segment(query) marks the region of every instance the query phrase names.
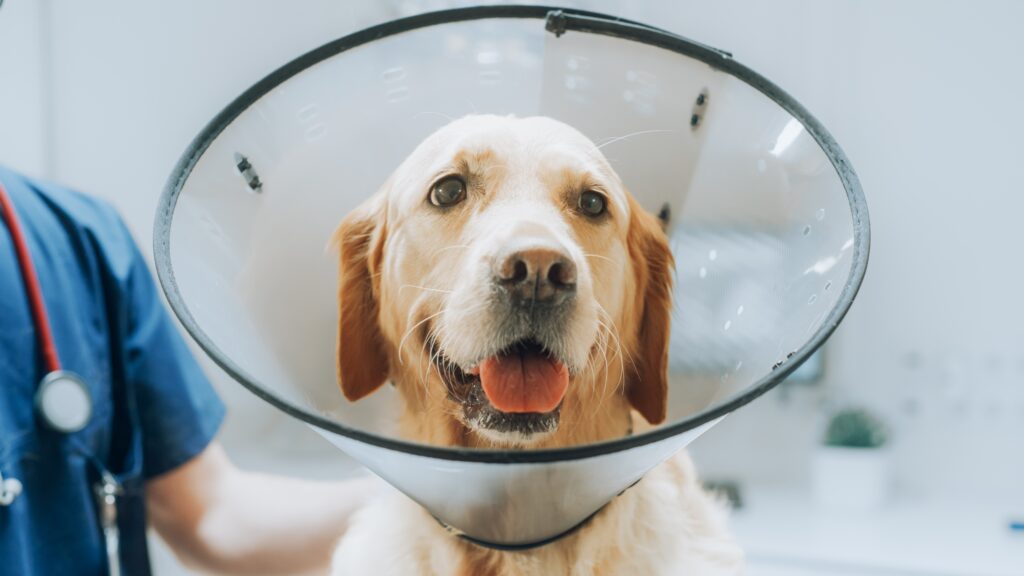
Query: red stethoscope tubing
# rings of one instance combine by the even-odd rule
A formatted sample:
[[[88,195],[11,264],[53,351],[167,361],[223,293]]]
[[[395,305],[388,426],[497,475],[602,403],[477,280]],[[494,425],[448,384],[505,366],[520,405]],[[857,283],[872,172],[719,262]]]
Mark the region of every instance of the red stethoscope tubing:
[[[11,236],[26,293],[47,372],[51,373],[61,371],[61,366],[38,279],[21,227],[12,203],[2,183],[0,183],[0,214],[5,222]]]
[[[0,181],[0,216],[6,224],[12,240],[47,372],[37,393],[37,408],[48,425],[55,430],[67,433],[76,432],[84,427],[92,413],[92,404],[85,385],[77,375],[62,371],[39,282],[23,233],[12,202],[4,186]],[[121,574],[121,564],[119,554],[119,535],[117,527],[117,500],[121,492],[121,487],[114,476],[101,467],[102,480],[93,488],[100,508],[101,521],[108,561],[108,569],[111,576]],[[80,391],[79,402],[79,414],[85,417],[70,421],[66,418],[55,418],[48,412],[45,400],[39,400],[49,390],[55,390],[57,382],[70,383]],[[10,505],[22,490],[21,483],[14,479],[9,479],[0,484],[0,505]],[[59,390],[51,395],[62,395]]]

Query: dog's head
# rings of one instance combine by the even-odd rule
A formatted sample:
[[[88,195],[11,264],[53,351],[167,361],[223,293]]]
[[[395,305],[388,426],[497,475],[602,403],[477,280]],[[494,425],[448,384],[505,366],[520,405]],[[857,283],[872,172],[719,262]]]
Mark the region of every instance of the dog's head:
[[[601,440],[628,433],[630,405],[652,424],[665,419],[668,333],[672,258],[658,220],[639,207],[595,145],[574,129],[547,118],[469,116],[445,126],[426,139],[394,172],[382,189],[343,221],[335,236],[340,248],[338,375],[344,395],[354,402],[391,380],[406,400],[406,433],[421,441],[472,446],[553,446]]]

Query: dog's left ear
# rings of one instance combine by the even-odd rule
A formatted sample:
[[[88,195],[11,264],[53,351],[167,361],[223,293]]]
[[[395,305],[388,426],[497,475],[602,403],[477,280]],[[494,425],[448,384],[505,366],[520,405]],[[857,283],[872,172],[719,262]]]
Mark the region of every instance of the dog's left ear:
[[[627,364],[625,378],[627,397],[634,408],[651,424],[661,423],[666,417],[668,390],[668,353],[674,262],[665,233],[658,218],[647,212],[631,198],[631,219],[628,237],[628,248],[636,276],[635,310],[641,311],[633,353],[633,365]]]
[[[348,400],[356,401],[371,393],[385,383],[389,374],[389,359],[385,349],[385,342],[379,323],[379,274],[386,234],[384,194],[378,192],[344,219],[331,240],[340,250],[338,305],[339,319],[337,349],[337,375],[341,389]]]

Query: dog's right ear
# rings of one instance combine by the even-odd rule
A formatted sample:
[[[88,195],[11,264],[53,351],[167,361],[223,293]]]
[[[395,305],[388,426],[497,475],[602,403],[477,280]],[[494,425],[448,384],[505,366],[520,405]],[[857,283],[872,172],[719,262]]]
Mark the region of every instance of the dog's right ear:
[[[337,374],[340,386],[346,398],[351,401],[359,400],[376,390],[387,380],[389,372],[389,359],[385,349],[385,343],[379,324],[379,273],[386,236],[386,213],[384,195],[379,193],[360,206],[343,220],[333,237],[332,242],[340,251],[338,305],[339,319],[337,349]]]

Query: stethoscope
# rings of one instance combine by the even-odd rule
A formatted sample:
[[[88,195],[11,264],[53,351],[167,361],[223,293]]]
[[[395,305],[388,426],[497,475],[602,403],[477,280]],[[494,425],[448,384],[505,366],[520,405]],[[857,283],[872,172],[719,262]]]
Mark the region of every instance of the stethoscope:
[[[62,434],[75,433],[85,428],[93,415],[93,400],[83,379],[72,371],[62,369],[36,272],[13,205],[4,186],[0,182],[0,213],[11,237],[44,363],[47,372],[37,387],[34,402],[35,412],[45,427]],[[121,486],[109,471],[101,470],[101,480],[93,487],[108,558],[109,573],[113,576],[120,575],[119,538],[117,527],[117,498],[122,492]],[[15,478],[4,478],[0,470],[0,506],[10,506],[24,490],[21,482]]]

